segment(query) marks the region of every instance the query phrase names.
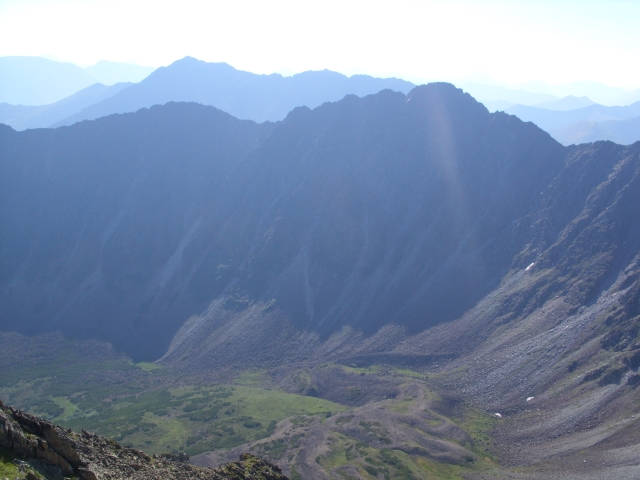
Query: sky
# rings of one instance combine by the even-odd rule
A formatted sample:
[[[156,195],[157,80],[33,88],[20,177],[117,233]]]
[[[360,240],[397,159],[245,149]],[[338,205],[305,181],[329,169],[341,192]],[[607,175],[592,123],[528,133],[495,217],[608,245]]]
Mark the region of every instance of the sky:
[[[226,62],[237,68],[257,73],[288,72],[329,69],[349,74],[366,73],[378,76],[396,76],[412,80],[449,80],[480,77],[480,73],[511,85],[536,79],[552,84],[589,80],[629,89],[640,88],[640,0],[475,0],[323,0],[319,1],[261,0],[206,1],[198,0],[0,0],[0,56],[21,55],[47,55],[82,65],[90,65],[100,60],[120,61],[149,66],[162,66],[188,55],[207,61]]]

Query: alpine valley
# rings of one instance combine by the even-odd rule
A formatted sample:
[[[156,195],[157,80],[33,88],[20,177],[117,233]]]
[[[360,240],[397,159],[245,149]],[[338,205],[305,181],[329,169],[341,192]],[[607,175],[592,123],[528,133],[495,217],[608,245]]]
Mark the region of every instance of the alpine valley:
[[[173,102],[57,128],[18,131],[0,124],[0,396],[3,402],[61,425],[59,431],[95,447],[103,437],[70,432],[85,429],[147,452],[163,468],[177,468],[170,455],[188,454],[198,467],[228,466],[246,452],[275,464],[291,479],[510,478],[640,479],[640,142],[624,147],[607,141],[564,147],[539,127],[502,112],[491,113],[469,95],[447,83],[431,83],[403,93],[390,90],[292,110],[282,121],[258,123],[236,118],[209,105]],[[11,475],[11,451],[3,450],[0,477]],[[104,101],[111,106],[136,90],[130,87]],[[12,422],[31,417],[16,410],[4,410]],[[96,470],[96,478],[111,478],[107,470]]]

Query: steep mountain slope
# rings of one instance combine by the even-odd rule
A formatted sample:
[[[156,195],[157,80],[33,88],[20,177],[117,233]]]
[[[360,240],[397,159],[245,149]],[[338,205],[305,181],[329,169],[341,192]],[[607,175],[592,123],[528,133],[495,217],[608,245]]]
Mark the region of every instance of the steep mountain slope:
[[[131,85],[127,83],[120,83],[110,86],[96,83],[75,93],[70,96],[50,105],[34,106],[0,104],[0,123],[6,124],[17,130],[22,130],[32,128],[45,128],[92,105],[112,96]]]
[[[522,105],[517,105],[504,110],[510,114],[515,115],[523,121],[529,121],[534,123],[545,131],[550,132],[570,125],[579,122],[586,121],[601,122],[613,120],[620,120],[629,119],[640,115],[640,102],[635,103],[627,106],[605,106],[596,104],[587,107],[564,111],[558,111],[541,108]]]
[[[640,420],[640,344],[637,337],[640,330],[640,220],[635,210],[640,200],[640,143],[628,148],[603,142],[567,149],[562,167],[536,196],[532,213],[513,221],[514,238],[523,235],[528,239],[499,285],[457,320],[414,334],[403,325],[387,325],[370,337],[351,327],[340,329],[324,340],[317,335],[287,330],[287,322],[260,304],[244,307],[228,301],[215,302],[205,313],[190,320],[177,335],[162,363],[189,370],[205,371],[210,365],[247,367],[253,364],[273,366],[273,376],[294,389],[301,371],[307,371],[318,395],[331,399],[340,381],[322,374],[332,362],[361,367],[382,365],[426,371],[450,395],[445,412],[450,412],[462,398],[485,411],[501,414],[493,432],[497,457],[507,466],[526,467],[527,478],[548,478],[561,472],[569,478],[637,478],[640,447],[637,427]]]
[[[273,301],[297,325],[328,334],[346,323],[373,332],[386,323],[403,323],[415,331],[458,317],[497,285],[527,241],[526,235],[514,236],[514,219],[528,214],[539,192],[562,166],[563,148],[542,131],[505,114],[491,114],[469,96],[444,83],[414,89],[409,97],[388,91],[362,99],[352,96],[314,110],[296,108],[254,152],[239,159],[257,145],[257,125],[239,136],[234,129],[252,124],[228,120],[228,130],[194,117],[174,131],[181,120],[171,113],[200,109],[177,105],[52,131],[4,132],[3,183],[3,328],[18,325],[22,332],[51,328],[100,334],[136,357],[160,357],[183,322],[220,296],[234,295],[238,302]],[[227,158],[207,152],[233,151]]]
[[[151,284],[168,282],[190,237],[195,221],[207,212],[223,179],[244,155],[253,148],[274,126],[238,120],[214,109],[193,104],[170,104],[164,107],[56,130],[28,130],[19,134],[4,126],[0,129],[0,167],[2,171],[0,211],[2,255],[2,329],[29,331],[58,328],[68,333],[109,338],[115,333],[143,356],[156,351],[167,339],[155,341],[156,331],[162,338],[167,333],[160,324],[145,326],[141,319],[156,293],[147,291]],[[164,267],[166,277],[156,277]],[[178,255],[167,264],[177,248]],[[140,333],[131,335],[132,328]]]
[[[347,323],[373,332],[383,324],[399,322],[419,329],[460,315],[499,282],[517,248],[509,230],[515,213],[526,208],[532,191],[545,183],[561,164],[562,148],[541,131],[505,115],[490,115],[481,104],[444,83],[414,89],[408,97],[387,92],[361,100],[354,97],[313,110],[295,109],[270,137],[240,164],[220,196],[226,203],[192,240],[204,252],[203,238],[218,246],[197,261],[192,281],[210,297],[229,289],[266,302],[273,299],[300,325],[329,332]],[[210,274],[223,264],[226,274],[220,279]]]
[[[277,74],[259,75],[237,70],[224,63],[207,63],[188,56],[166,67],[159,68],[142,81],[111,98],[88,108],[55,125],[70,125],[78,121],[97,118],[114,113],[133,112],[141,108],[173,101],[195,102],[213,106],[242,119],[249,119],[260,122],[282,120],[292,108],[304,105],[313,108],[325,102],[338,100],[348,94],[362,96],[375,93],[387,88],[407,93],[414,85],[397,79],[380,79],[362,75],[346,76],[332,71],[304,72],[287,78]]]
[[[554,138],[565,145],[588,143],[603,140],[607,140],[624,145],[629,145],[640,140],[640,116],[624,120],[613,120],[602,122],[579,122],[550,132]]]
[[[54,61],[39,57],[0,57],[0,103],[7,103],[15,105],[47,105],[58,101],[75,93],[84,88],[96,83],[96,79],[83,69],[73,64]]]

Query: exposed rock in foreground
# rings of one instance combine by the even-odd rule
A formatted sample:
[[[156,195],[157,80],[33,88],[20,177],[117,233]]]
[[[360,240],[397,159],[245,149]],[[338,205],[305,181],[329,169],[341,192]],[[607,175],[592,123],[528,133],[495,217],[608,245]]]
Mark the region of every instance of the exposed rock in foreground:
[[[75,476],[83,480],[112,480],[125,479],[144,480],[148,479],[167,480],[175,479],[240,480],[274,480],[287,479],[278,467],[248,454],[242,454],[239,461],[226,464],[216,469],[198,467],[189,463],[189,458],[186,454],[174,455],[166,454],[150,456],[141,451],[120,445],[113,441],[85,431],[76,433],[11,407],[6,407],[0,400],[0,446],[6,448],[18,458],[26,462],[20,462],[29,480],[39,478],[32,470],[51,479],[59,479]]]

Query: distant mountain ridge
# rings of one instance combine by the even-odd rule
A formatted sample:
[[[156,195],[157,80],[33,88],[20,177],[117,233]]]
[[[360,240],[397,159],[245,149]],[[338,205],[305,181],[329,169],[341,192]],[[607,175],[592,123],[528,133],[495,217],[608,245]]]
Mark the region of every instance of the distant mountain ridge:
[[[77,92],[82,89],[96,83],[96,79],[89,73],[78,66],[68,63],[57,62],[38,57],[0,57],[0,102],[15,105],[36,106],[54,103]]]
[[[316,107],[327,101],[336,101],[348,94],[362,96],[389,89],[406,93],[415,85],[398,79],[380,79],[363,75],[346,76],[332,71],[304,72],[287,78],[278,74],[260,75],[237,70],[225,63],[207,63],[188,56],[165,67],[159,68],[141,82],[52,126],[69,125],[82,120],[94,119],[115,113],[135,112],[139,109],[174,101],[195,102],[216,107],[238,118],[259,121],[274,121],[283,119],[289,111],[298,106]]]
[[[32,128],[47,128],[65,118],[83,109],[115,94],[131,85],[130,83],[119,83],[111,86],[107,86],[96,83],[70,96],[50,105],[36,106],[12,105],[4,103],[0,105],[0,123],[6,124],[17,130],[22,130]]]
[[[629,119],[621,120],[612,120],[600,122],[588,121],[578,122],[550,132],[553,137],[564,145],[590,143],[602,140],[608,140],[623,145],[629,145],[634,143],[640,141],[640,116]]]
[[[519,105],[506,109],[505,112],[517,116],[524,121],[531,121],[546,131],[551,131],[566,127],[575,123],[585,121],[600,122],[612,120],[623,120],[632,118],[640,115],[640,101],[628,106],[606,106],[597,104],[581,108],[563,111],[555,111],[542,108]]]
[[[564,145],[587,143],[602,140],[607,140],[622,144],[628,145],[640,140],[640,132],[637,125],[637,119],[640,115],[640,101],[627,106],[607,106],[595,104],[580,108],[564,110],[554,110],[547,108],[516,105],[504,109],[507,113],[515,115],[524,121],[531,121],[549,133]],[[573,103],[573,100],[569,99],[569,103]]]
[[[621,87],[615,87],[594,81],[574,81],[562,84],[553,85],[537,80],[527,82],[518,84],[512,87],[517,88],[536,93],[553,95],[557,97],[564,97],[572,95],[578,97],[586,96],[598,103],[608,105],[625,105],[633,102],[624,103],[627,97],[629,92]]]
[[[346,76],[332,71],[304,72],[287,78],[278,74],[260,75],[239,71],[226,64],[211,64],[187,57],[159,71],[141,85],[129,91],[130,83],[119,83],[108,86],[97,84],[91,85],[57,102],[46,105],[16,105],[9,102],[0,104],[0,122],[19,130],[31,128],[46,128],[68,125],[84,119],[93,119],[115,113],[132,112],[142,108],[174,101],[191,101],[207,105],[213,105],[238,117],[260,121],[282,119],[293,108],[304,105],[315,107],[327,101],[336,101],[348,94],[363,96],[388,88],[406,93],[413,87],[411,83],[396,79],[380,79],[363,75]],[[94,66],[83,69],[110,85],[116,77],[136,80],[150,69],[110,62],[99,62]],[[67,66],[84,75],[79,68],[72,65],[33,57],[25,57],[27,62],[34,62],[39,65],[42,61],[57,68]],[[15,63],[17,57],[6,57],[4,62]],[[117,94],[121,94],[109,102],[104,101]],[[135,67],[139,70],[128,71]]]
[[[75,64],[38,57],[0,56],[0,104],[4,103],[14,106],[41,106],[50,105],[71,96],[96,83],[101,83],[110,86],[119,83],[136,82],[141,80],[155,69],[151,67],[144,67],[122,63],[101,61],[94,65],[86,68],[79,67]]]
[[[558,111],[573,110],[590,106],[596,104],[592,100],[585,96],[581,97],[578,97],[570,95],[553,101],[544,102],[534,105],[535,107]]]
[[[468,82],[457,85],[464,90],[469,93],[480,102],[507,102],[513,104],[519,104],[533,106],[545,102],[553,102],[558,100],[558,97],[544,93],[537,93],[519,89],[515,89],[494,85],[489,85],[481,83]]]

